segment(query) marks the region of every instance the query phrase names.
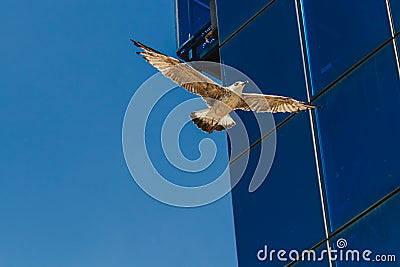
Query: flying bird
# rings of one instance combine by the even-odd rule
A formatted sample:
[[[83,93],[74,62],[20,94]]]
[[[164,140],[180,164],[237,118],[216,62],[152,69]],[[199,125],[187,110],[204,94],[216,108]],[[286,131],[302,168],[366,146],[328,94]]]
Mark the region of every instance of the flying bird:
[[[243,89],[249,81],[238,81],[229,86],[221,86],[189,65],[179,60],[159,52],[141,43],[130,39],[134,44],[144,51],[135,52],[140,55],[149,63],[160,71],[163,75],[188,91],[194,94],[201,96],[209,108],[190,113],[190,117],[194,124],[205,132],[211,133],[214,131],[220,131],[228,129],[234,126],[235,122],[229,114],[233,110],[239,109],[247,111],[264,112],[296,112],[317,108],[318,106],[311,105],[294,99],[289,97],[273,95],[269,95],[249,93],[242,93]]]

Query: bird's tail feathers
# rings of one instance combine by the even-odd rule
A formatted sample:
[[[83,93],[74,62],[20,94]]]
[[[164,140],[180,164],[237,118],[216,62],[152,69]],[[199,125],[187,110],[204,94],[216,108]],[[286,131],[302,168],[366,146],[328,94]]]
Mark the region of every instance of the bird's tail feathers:
[[[191,119],[196,126],[206,132],[211,133],[215,130],[216,131],[220,131],[228,129],[234,126],[236,124],[235,123],[231,116],[228,114],[221,118],[219,118],[209,112],[211,110],[207,109],[203,109],[205,110],[201,110],[194,112],[191,113],[190,116]]]

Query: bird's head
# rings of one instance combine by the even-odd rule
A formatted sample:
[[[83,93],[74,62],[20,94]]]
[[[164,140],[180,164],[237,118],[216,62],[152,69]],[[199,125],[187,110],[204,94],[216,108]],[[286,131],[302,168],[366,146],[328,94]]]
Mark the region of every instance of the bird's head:
[[[229,86],[228,88],[236,93],[241,94],[243,90],[243,89],[248,82],[247,80],[245,81],[238,81]]]

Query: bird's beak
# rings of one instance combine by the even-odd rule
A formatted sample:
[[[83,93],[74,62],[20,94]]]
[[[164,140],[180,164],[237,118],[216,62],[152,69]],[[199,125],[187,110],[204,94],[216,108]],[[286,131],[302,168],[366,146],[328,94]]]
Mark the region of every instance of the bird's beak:
[[[249,81],[247,80],[243,82],[244,85],[249,83]]]

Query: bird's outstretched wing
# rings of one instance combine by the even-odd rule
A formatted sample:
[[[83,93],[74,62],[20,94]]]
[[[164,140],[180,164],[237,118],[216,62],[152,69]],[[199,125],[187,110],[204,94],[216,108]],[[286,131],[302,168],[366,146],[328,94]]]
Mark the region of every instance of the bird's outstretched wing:
[[[215,99],[222,94],[226,93],[227,90],[187,64],[174,58],[161,53],[141,43],[130,39],[135,45],[143,50],[142,52],[137,52],[137,54],[142,55],[145,60],[159,70],[162,74],[190,92],[201,96],[204,98],[211,98]]]
[[[319,106],[314,106],[288,97],[272,95],[254,94],[247,93],[243,93],[241,101],[237,104],[236,109],[240,109],[248,111],[252,110],[258,112],[274,112],[272,113],[281,112],[297,112],[316,108]]]

